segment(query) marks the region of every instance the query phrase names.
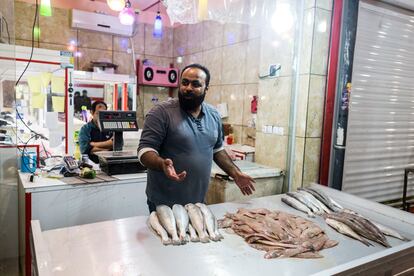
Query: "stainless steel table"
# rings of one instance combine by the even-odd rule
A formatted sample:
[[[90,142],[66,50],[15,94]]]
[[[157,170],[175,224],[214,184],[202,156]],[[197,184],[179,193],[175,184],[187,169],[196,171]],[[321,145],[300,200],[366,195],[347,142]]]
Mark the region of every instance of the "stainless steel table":
[[[263,259],[264,253],[251,248],[238,236],[224,232],[224,240],[216,243],[212,242],[206,244],[192,243],[182,246],[163,246],[160,241],[146,226],[147,217],[141,216],[45,231],[42,232],[38,221],[32,221],[32,233],[38,271],[40,275],[200,275],[296,275],[308,275],[312,274],[331,275],[347,271],[346,275],[367,270],[379,275],[385,271],[400,271],[413,264],[414,241],[404,242],[389,237],[392,248],[387,249],[379,245],[368,247],[356,241],[339,234],[327,226],[322,218],[311,219],[325,229],[329,237],[339,241],[339,245],[333,248],[321,251],[324,258],[318,259]],[[414,239],[414,215],[334,190],[322,187],[329,195],[340,203],[384,224],[392,227],[410,239]],[[280,202],[280,195],[254,199],[244,202],[216,204],[210,206],[218,218],[226,212],[235,212],[239,207],[250,208],[263,207],[304,215]]]

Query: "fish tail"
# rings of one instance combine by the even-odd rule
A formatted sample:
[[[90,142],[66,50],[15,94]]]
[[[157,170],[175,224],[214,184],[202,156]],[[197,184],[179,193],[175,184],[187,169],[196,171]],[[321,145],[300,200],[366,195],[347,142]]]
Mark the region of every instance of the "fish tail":
[[[208,243],[209,241],[209,237],[207,235],[203,235],[203,237],[200,237],[200,241],[203,243]]]
[[[170,245],[172,243],[171,239],[163,239],[162,242],[163,245]]]
[[[176,238],[178,239],[173,239],[172,242],[173,245],[181,245],[182,244],[180,239]]]

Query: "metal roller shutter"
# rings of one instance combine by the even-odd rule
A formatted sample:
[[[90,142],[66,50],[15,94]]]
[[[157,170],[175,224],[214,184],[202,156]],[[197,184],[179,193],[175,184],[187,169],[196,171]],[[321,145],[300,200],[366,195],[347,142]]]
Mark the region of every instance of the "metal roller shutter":
[[[359,9],[354,61],[352,79],[353,85],[350,99],[346,149],[342,190],[376,201],[384,201],[402,198],[404,168],[414,165],[414,13],[392,7],[372,5],[361,1]],[[409,195],[414,195],[414,188],[412,184],[409,188]]]

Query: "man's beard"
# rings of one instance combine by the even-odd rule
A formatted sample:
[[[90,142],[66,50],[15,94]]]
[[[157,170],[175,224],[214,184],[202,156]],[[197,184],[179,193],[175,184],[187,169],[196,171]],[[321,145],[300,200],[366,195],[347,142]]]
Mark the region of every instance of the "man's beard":
[[[191,92],[183,93],[180,90],[178,93],[179,102],[182,109],[186,111],[193,111],[197,109],[203,102],[205,97],[205,92],[201,95],[196,95],[195,93]]]

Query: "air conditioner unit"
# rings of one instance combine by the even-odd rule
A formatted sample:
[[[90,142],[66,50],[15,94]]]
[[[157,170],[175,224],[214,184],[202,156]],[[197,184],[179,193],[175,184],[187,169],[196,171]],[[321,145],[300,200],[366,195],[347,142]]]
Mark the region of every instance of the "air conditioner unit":
[[[119,35],[124,36],[132,36],[133,32],[133,25],[124,25],[120,23],[118,17],[88,12],[72,9],[72,28],[76,28],[107,33]]]
[[[155,86],[170,87],[178,87],[178,69],[175,68],[161,67],[149,65],[143,65],[141,64],[138,71],[138,83],[141,85]]]

